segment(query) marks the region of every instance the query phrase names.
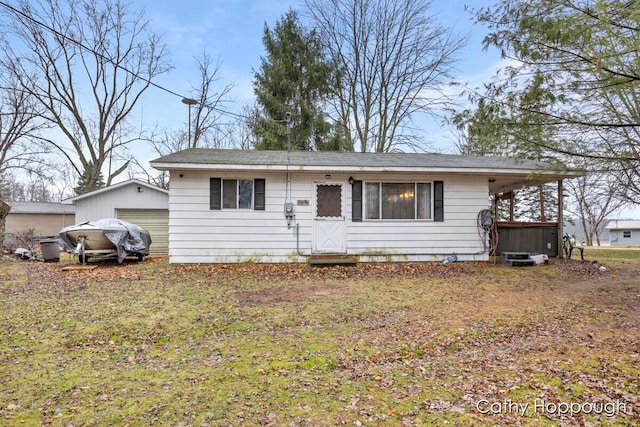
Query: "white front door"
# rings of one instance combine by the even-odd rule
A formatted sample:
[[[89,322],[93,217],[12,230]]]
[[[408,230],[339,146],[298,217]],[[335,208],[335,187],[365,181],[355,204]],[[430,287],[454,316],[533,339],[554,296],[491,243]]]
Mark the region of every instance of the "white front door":
[[[342,183],[316,183],[315,186],[313,235],[313,253],[346,253],[345,219],[344,212],[344,187]]]

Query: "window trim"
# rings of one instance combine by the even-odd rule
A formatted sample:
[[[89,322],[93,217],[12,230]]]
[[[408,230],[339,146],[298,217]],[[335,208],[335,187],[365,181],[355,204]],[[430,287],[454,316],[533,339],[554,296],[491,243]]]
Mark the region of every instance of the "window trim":
[[[629,239],[632,238],[632,231],[630,230],[623,230],[622,232],[622,236],[624,239],[629,238]]]
[[[210,177],[210,186],[209,190],[210,206],[210,210],[223,211],[238,211],[265,210],[266,187],[264,178],[236,178],[228,177],[224,178],[218,177]],[[240,183],[243,181],[250,181],[252,186],[251,193],[251,207],[239,207],[240,199]],[[235,208],[224,206],[224,193],[225,182],[235,181],[235,187],[236,191],[235,196]]]
[[[417,222],[432,222],[436,221],[436,207],[435,203],[436,189],[436,181],[384,181],[369,180],[362,181],[361,194],[361,198],[362,210],[361,221],[382,222],[404,222],[408,221]],[[384,184],[413,184],[413,218],[382,218],[383,206],[382,188]],[[427,218],[417,218],[418,214],[418,184],[429,184],[429,214]],[[367,218],[367,212],[369,206],[367,194],[367,184],[378,184],[378,218]]]

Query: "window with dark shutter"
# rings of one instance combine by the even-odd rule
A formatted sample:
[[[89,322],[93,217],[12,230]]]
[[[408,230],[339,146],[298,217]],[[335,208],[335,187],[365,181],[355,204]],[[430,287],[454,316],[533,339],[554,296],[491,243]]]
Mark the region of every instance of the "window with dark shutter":
[[[354,181],[352,188],[352,222],[362,222],[362,202],[363,198],[362,193],[363,184],[362,181]]]
[[[244,209],[265,210],[265,179],[232,179],[210,178],[210,210],[233,209]]]
[[[265,179],[254,179],[254,210],[265,210]]]
[[[434,189],[434,221],[439,222],[444,222],[444,194],[443,181],[433,181]]]
[[[210,178],[210,210],[221,210],[221,186],[222,182],[221,178]]]

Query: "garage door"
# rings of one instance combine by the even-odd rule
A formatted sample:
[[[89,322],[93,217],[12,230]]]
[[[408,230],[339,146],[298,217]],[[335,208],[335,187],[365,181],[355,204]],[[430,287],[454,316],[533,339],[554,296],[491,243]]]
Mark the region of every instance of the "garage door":
[[[162,209],[117,209],[116,214],[117,218],[137,225],[144,228],[150,233],[152,242],[150,249],[150,256],[164,256],[168,255],[168,210]]]

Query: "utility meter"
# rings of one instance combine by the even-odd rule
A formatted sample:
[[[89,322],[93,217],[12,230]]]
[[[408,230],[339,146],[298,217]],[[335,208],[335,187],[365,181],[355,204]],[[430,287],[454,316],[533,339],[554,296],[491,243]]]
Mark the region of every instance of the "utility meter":
[[[289,202],[286,202],[284,206],[284,213],[286,218],[289,219],[293,217],[294,211],[294,207],[293,203]]]
[[[293,203],[289,202],[285,202],[284,207],[284,212],[287,223],[288,228],[291,228],[294,217],[294,207]]]

